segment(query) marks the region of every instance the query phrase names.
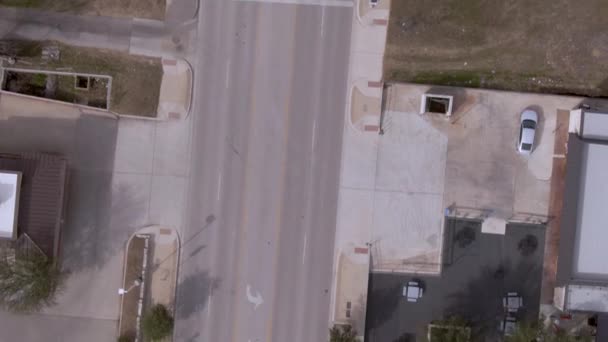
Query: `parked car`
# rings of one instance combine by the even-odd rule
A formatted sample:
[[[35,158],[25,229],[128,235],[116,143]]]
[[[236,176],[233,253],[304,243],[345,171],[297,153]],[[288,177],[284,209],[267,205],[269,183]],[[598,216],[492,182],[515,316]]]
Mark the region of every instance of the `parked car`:
[[[530,109],[527,109],[522,112],[520,119],[520,125],[519,136],[517,144],[517,149],[519,153],[525,155],[529,155],[532,151],[534,146],[535,134],[538,122],[538,115],[535,111]]]
[[[379,0],[369,0],[369,4],[371,8],[372,6],[372,8],[376,6],[377,5]]]

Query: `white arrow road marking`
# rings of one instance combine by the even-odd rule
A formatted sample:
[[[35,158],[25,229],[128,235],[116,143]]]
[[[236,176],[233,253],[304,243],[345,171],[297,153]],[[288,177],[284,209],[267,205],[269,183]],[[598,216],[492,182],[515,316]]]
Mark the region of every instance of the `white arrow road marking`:
[[[255,297],[252,293],[251,290],[251,286],[248,284],[246,288],[246,294],[248,302],[249,302],[254,305],[254,309],[255,311],[258,307],[260,305],[263,303],[263,299],[259,291],[256,291]]]

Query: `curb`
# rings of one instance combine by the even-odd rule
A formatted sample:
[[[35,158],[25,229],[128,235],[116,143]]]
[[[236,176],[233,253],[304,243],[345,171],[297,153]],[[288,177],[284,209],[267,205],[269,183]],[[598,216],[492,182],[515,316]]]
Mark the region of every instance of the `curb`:
[[[171,233],[175,233],[176,250],[171,253],[176,255],[174,267],[175,267],[175,282],[173,285],[174,289],[172,295],[171,305],[167,306],[172,313],[175,320],[176,313],[177,291],[179,276],[179,270],[181,255],[181,241],[179,232],[175,229],[160,225],[150,225],[139,229],[130,235],[125,245],[123,264],[123,274],[121,286],[125,286],[125,282],[127,274],[127,268],[128,250],[133,238],[142,235],[154,235],[159,234],[161,229],[170,229]],[[117,329],[118,334],[120,334],[123,318],[122,316],[123,312],[124,295],[121,295],[120,299],[119,314]],[[150,260],[148,266],[151,268],[149,276],[150,284],[142,283],[149,287],[145,292],[151,297],[150,291],[152,285],[151,278],[154,273],[153,260]],[[169,258],[167,258],[160,262],[162,263]]]

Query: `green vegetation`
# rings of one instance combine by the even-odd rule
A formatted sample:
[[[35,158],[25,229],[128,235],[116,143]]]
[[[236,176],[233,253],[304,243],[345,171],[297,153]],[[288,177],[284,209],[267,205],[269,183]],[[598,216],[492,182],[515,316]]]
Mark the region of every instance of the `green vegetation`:
[[[0,259],[0,305],[4,308],[16,312],[34,312],[52,304],[56,293],[61,284],[62,278],[61,272],[56,268],[54,264],[45,257],[37,254],[24,254],[20,253],[11,256],[11,251],[5,251]]]
[[[506,337],[505,342],[528,342],[532,341],[545,342],[590,342],[593,340],[590,334],[586,331],[581,331],[578,335],[570,334],[563,330],[543,326],[542,320],[538,322],[526,323],[520,323],[512,336]]]
[[[117,340],[117,342],[133,342],[135,341],[135,337],[131,334],[122,334]]]
[[[110,100],[110,111],[120,114],[127,114],[143,116],[155,116],[159,100],[160,88],[163,73],[161,60],[157,58],[130,55],[126,53],[94,48],[86,48],[67,45],[56,42],[37,42],[17,40],[5,41],[3,45],[11,45],[7,49],[14,52],[16,63],[13,67],[28,69],[34,69],[104,75],[112,77]],[[96,107],[105,108],[106,103],[99,103],[99,97],[105,97],[105,92],[106,81],[99,79],[97,83],[93,80],[93,86],[99,86],[89,89],[89,93],[98,91],[90,102]],[[43,60],[41,54],[42,46],[58,46],[61,55],[58,60]],[[74,80],[70,75],[70,81],[60,82],[59,85],[64,92],[69,88],[70,92],[74,92]],[[84,96],[83,92],[79,91],[78,96]]]
[[[330,342],[354,342],[358,341],[357,338],[357,334],[355,330],[349,325],[334,325],[330,330]]]
[[[169,311],[164,305],[156,304],[149,309],[144,315],[142,322],[142,332],[146,341],[158,341],[168,336],[170,336],[173,330],[174,320]]]
[[[429,342],[469,342],[471,339],[471,330],[466,321],[460,317],[454,316],[441,321],[434,322],[428,326],[429,334]]]

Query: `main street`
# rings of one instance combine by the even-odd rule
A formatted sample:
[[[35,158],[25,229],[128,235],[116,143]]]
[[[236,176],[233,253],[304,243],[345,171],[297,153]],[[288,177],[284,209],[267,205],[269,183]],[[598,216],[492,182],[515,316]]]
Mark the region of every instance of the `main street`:
[[[182,233],[182,261],[178,291],[176,333],[177,341],[266,341],[321,342],[327,339],[331,279],[340,159],[353,8],[351,1],[310,1],[306,4],[284,3],[296,1],[267,1],[201,0],[199,12],[198,59],[195,72],[192,143],[187,222]]]

